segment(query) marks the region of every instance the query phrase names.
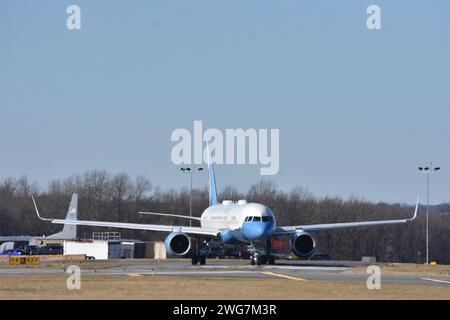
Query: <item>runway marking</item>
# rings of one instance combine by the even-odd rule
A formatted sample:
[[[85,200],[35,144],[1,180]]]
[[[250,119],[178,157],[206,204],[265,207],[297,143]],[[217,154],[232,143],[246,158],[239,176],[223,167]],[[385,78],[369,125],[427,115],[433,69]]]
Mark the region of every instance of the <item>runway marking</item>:
[[[429,281],[433,282],[442,283],[450,284],[450,281],[441,280],[437,279],[427,278],[418,278],[421,280]]]
[[[306,279],[297,277],[287,276],[289,275],[280,274],[272,272],[260,272],[263,274],[271,276],[283,278],[291,280],[302,281],[309,281]]]
[[[331,267],[311,266],[293,266],[273,265],[269,265],[267,266],[263,266],[264,269],[268,269],[295,270],[301,270],[322,271],[344,271],[350,268],[346,267]]]
[[[197,275],[208,274],[215,275],[234,274],[254,274],[259,272],[245,271],[204,271],[200,270],[198,271],[157,271],[152,273],[155,275]]]

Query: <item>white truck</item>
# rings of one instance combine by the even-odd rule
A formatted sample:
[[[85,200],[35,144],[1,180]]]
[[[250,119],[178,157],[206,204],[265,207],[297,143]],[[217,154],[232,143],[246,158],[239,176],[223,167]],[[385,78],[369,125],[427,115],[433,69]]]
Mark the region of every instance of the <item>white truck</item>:
[[[71,240],[65,240],[64,243],[64,255],[86,255],[86,259],[97,260],[117,259],[121,258],[121,242],[115,242],[104,240],[83,240],[79,241]]]

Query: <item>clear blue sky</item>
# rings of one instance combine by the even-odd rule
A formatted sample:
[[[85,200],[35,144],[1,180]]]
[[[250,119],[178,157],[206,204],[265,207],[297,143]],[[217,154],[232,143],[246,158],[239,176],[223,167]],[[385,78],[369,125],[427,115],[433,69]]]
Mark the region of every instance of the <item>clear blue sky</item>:
[[[317,195],[356,195],[372,201],[414,202],[416,194],[425,197],[425,177],[417,172],[417,166],[433,160],[443,168],[432,180],[432,202],[450,201],[450,1],[319,1],[279,0],[215,1],[210,0],[136,1],[0,1],[0,7],[0,178],[25,174],[43,185],[49,180],[96,168],[148,176],[154,184],[164,188],[185,186],[188,181],[170,161],[170,133],[177,128],[192,128],[194,120],[201,120],[209,128],[279,128],[281,143],[279,174],[270,178],[284,191],[301,184]],[[244,192],[251,183],[260,180],[259,166],[228,166],[217,167],[218,186],[233,184]],[[369,31],[366,27],[366,7],[377,3],[382,9],[382,31]],[[82,11],[82,30],[69,32],[66,27],[66,6],[78,4]],[[195,186],[207,185],[206,176],[196,178]]]

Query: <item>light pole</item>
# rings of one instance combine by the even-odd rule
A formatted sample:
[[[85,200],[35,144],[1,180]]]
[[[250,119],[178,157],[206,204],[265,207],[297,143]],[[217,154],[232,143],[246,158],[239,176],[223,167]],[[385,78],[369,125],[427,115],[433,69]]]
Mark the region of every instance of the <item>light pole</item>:
[[[427,196],[426,217],[426,264],[429,264],[429,214],[430,194],[430,174],[436,172],[440,170],[440,167],[433,167],[433,163],[431,162],[430,161],[430,165],[426,167],[418,167],[419,171],[426,174],[427,176]]]
[[[192,217],[192,197],[193,179],[193,173],[197,172],[201,172],[203,169],[202,167],[198,168],[195,168],[195,165],[193,169],[190,167],[184,167],[180,168],[181,171],[190,174],[190,187],[189,206],[189,216]],[[192,226],[192,219],[189,220],[189,225]]]

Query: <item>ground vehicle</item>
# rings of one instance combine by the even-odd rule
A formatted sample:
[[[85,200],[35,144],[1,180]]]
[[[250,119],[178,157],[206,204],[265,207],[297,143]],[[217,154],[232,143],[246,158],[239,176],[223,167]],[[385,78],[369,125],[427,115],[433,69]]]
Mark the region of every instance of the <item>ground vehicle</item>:
[[[34,245],[25,245],[18,248],[22,250],[28,255],[34,255],[38,254],[39,247]]]
[[[7,250],[2,253],[0,253],[0,255],[5,256],[17,256],[26,255],[26,252],[24,250],[18,249],[10,249],[8,250]]]
[[[205,255],[209,258],[220,258],[222,255],[222,251],[221,247],[217,246],[210,246],[212,247],[207,246],[209,247],[204,247],[198,250],[203,254]]]
[[[41,255],[52,255],[63,254],[63,247],[61,246],[42,246],[44,247],[39,247],[36,254]]]
[[[200,253],[207,256],[209,258],[218,258],[222,259],[229,258],[239,258],[248,259],[249,257],[248,251],[243,247],[234,247],[226,245],[211,244],[211,245],[204,247],[200,249]]]

